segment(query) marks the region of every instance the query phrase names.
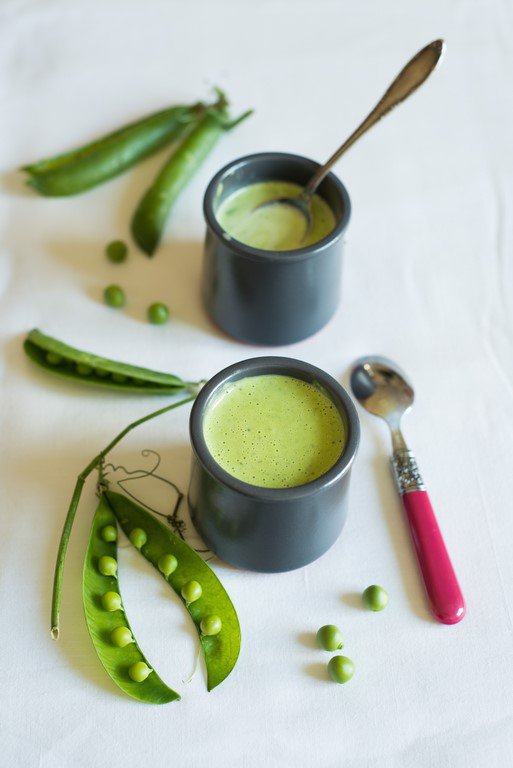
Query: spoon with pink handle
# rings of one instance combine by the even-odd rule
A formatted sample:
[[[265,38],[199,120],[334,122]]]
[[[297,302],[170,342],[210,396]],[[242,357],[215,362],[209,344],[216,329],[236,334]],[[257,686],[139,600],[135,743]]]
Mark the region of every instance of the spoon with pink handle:
[[[403,503],[431,611],[437,620],[446,624],[456,624],[465,616],[465,602],[446,548],[413,452],[408,449],[400,428],[402,416],[411,409],[414,398],[413,389],[400,369],[390,360],[376,355],[358,359],[351,370],[350,382],[354,396],[367,411],[384,419],[390,428],[393,448],[392,461],[397,487]]]

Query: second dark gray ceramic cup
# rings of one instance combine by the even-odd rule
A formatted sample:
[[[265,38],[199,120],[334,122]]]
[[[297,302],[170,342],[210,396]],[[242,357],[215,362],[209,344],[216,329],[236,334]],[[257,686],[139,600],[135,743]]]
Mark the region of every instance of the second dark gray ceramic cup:
[[[265,345],[282,345],[300,341],[321,329],[333,315],[338,305],[341,279],[343,236],[350,218],[350,200],[346,188],[332,172],[328,174],[317,191],[332,208],[337,222],[334,230],[321,240],[307,247],[289,251],[267,251],[246,245],[230,237],[220,225],[216,217],[216,211],[223,200],[239,188],[259,181],[276,180],[290,181],[304,186],[320,165],[314,161],[301,156],[283,153],[259,153],[238,159],[225,166],[210,182],[204,197],[204,214],[207,226],[202,277],[202,294],[207,311],[216,324],[233,337],[246,342]]]
[[[266,572],[288,571],[305,565],[315,560],[331,547],[338,537],[346,520],[351,467],[357,451],[360,431],[358,415],[350,397],[337,381],[320,369],[301,361],[282,357],[260,357],[240,362],[221,371],[203,387],[193,405],[190,420],[190,433],[193,455],[189,491],[189,503],[194,524],[208,546],[222,559],[232,564],[252,570]],[[320,387],[338,409],[347,431],[347,442],[339,459],[326,473],[311,482],[291,488],[266,488],[249,484],[230,475],[214,460],[207,447],[203,432],[203,416],[226,384],[245,377],[266,374],[286,375],[301,379]]]

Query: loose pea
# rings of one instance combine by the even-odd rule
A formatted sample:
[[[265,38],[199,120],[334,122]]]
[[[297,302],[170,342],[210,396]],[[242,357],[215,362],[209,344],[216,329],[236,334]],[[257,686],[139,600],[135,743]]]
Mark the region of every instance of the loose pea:
[[[203,635],[211,636],[216,635],[220,632],[222,627],[222,623],[220,617],[216,615],[208,615],[201,620],[200,624],[200,628]]]
[[[128,250],[126,243],[120,240],[116,240],[108,243],[105,250],[107,258],[112,262],[116,263],[120,263],[125,261],[127,256]]]
[[[130,532],[129,538],[131,542],[137,549],[141,549],[142,546],[146,543],[147,539],[146,533],[143,529],[139,528],[135,528]]]
[[[109,556],[101,556],[98,563],[98,568],[101,574],[107,576],[112,576],[116,575],[117,569],[117,561],[113,558]]]
[[[319,646],[326,651],[333,651],[341,649],[343,646],[343,639],[340,630],[334,625],[323,625],[318,631],[316,636]]]
[[[87,376],[91,375],[93,371],[92,367],[86,364],[82,363],[78,363],[76,366],[76,370],[79,375],[82,376]]]
[[[101,530],[101,535],[104,541],[108,542],[112,542],[117,540],[117,530],[115,526],[111,525],[107,525]]]
[[[112,612],[120,609],[122,604],[121,598],[119,594],[113,591],[109,591],[102,596],[101,600],[103,608],[108,611]]]
[[[105,288],[104,293],[104,299],[106,304],[111,307],[115,308],[119,308],[124,306],[126,299],[125,294],[123,290],[120,286],[116,285],[110,285]]]
[[[124,626],[120,626],[113,630],[111,634],[111,639],[114,645],[118,647],[122,648],[126,646],[131,643],[135,642],[131,632],[128,628]]]
[[[158,562],[158,567],[161,572],[167,577],[177,569],[178,563],[176,557],[171,554],[166,554],[161,556]]]
[[[143,682],[148,677],[152,670],[146,663],[142,662],[137,662],[129,667],[128,673],[131,679],[136,682]]]
[[[384,609],[388,602],[389,596],[387,591],[378,585],[371,585],[365,589],[362,595],[362,599],[364,606],[371,610],[376,612]]]
[[[329,675],[334,682],[342,684],[345,683],[351,679],[354,673],[354,664],[347,656],[338,655],[331,658],[327,666]]]
[[[202,593],[202,588],[200,584],[196,581],[193,580],[188,582],[183,586],[181,590],[181,594],[183,598],[187,604],[191,603],[197,600],[201,597]]]
[[[117,383],[125,383],[127,380],[127,376],[123,374],[117,373],[113,373],[112,376],[112,380]]]
[[[48,352],[46,355],[46,360],[50,365],[55,366],[60,365],[62,361],[62,357],[56,353],[52,352]]]
[[[167,306],[163,303],[157,302],[149,306],[147,312],[147,316],[150,323],[157,324],[162,324],[166,323],[169,317],[169,310]]]

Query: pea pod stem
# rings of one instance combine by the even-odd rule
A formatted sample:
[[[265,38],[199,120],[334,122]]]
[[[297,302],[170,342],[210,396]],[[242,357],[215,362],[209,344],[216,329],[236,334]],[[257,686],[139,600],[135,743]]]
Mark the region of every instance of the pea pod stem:
[[[86,480],[93,470],[101,466],[107,454],[131,431],[144,423],[178,407],[187,404],[195,399],[195,394],[191,396],[153,412],[133,422],[126,427],[92,460],[78,476],[62,530],[56,561],[53,584],[51,615],[51,635],[54,640],[58,639],[60,631],[60,608],[61,602],[63,573],[66,554],[72,528],[82,491]]]

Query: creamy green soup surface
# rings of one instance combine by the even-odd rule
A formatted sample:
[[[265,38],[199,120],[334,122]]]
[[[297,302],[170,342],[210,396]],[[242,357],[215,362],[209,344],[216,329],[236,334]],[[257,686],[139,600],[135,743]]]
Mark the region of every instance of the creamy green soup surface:
[[[329,470],[340,457],[346,442],[346,430],[338,409],[321,389],[305,381],[285,375],[260,375],[244,378],[226,385],[206,411],[203,422],[203,432],[207,447],[216,462],[231,475],[252,485],[270,488],[284,488],[298,486],[314,480]]]
[[[295,183],[276,180],[270,180],[247,185],[229,195],[221,203],[216,212],[216,216],[221,226],[230,236],[243,243],[262,250],[285,251],[305,247],[322,239],[335,228],[336,220],[333,211],[323,198],[315,194],[312,200],[312,214],[313,224],[310,231],[306,232],[306,220],[302,213],[292,206],[280,204],[257,207],[262,203],[282,197],[297,197],[303,188]]]

